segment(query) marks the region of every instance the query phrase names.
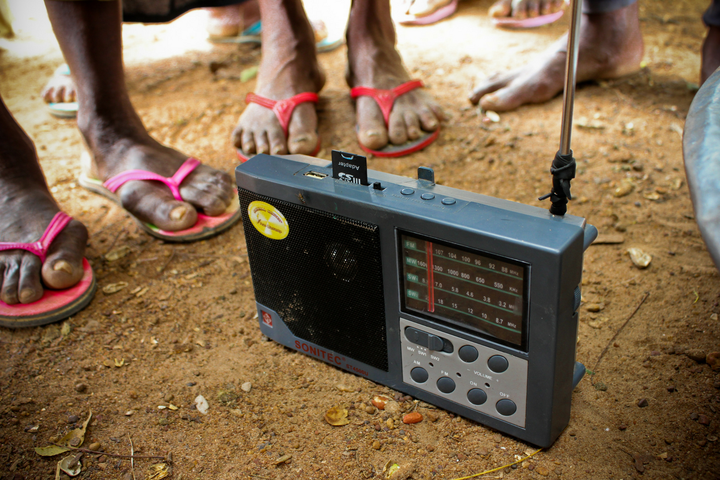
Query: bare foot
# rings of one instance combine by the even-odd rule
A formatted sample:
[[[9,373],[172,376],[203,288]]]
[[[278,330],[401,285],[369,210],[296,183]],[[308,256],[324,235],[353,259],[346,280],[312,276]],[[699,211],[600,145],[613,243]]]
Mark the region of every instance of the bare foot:
[[[0,127],[4,133],[0,146],[0,242],[32,243],[39,240],[52,219],[59,210],[49,191],[35,154],[34,146],[0,101]],[[7,304],[30,303],[40,299],[43,294],[43,288],[64,289],[76,284],[83,276],[82,261],[88,234],[83,224],[74,220],[52,241],[44,265],[38,256],[21,249],[0,251],[0,299]]]
[[[638,8],[637,3],[612,12],[583,16],[581,25],[577,77],[578,82],[592,80],[616,78],[638,71],[643,55],[643,41],[639,26]],[[497,73],[481,82],[473,91],[469,99],[474,104],[480,103],[486,110],[503,111],[511,110],[525,104],[540,103],[550,100],[564,88],[567,37],[563,37],[532,63],[504,74]]]
[[[255,93],[263,97],[275,100],[283,100],[304,92],[319,92],[324,85],[326,79],[316,59],[314,34],[300,2],[296,1],[284,6],[278,2],[268,2],[261,5],[263,21],[262,40],[262,58]],[[232,134],[232,143],[247,155],[262,153],[281,154],[311,154],[318,144],[317,125],[317,115],[313,103],[301,103],[294,110],[289,123],[287,136],[273,111],[254,103],[249,103],[243,112]]]
[[[244,30],[249,27],[260,19],[258,4],[257,0],[253,0],[239,4],[220,7],[212,7],[204,9],[209,13],[206,29],[208,33],[211,37],[233,37],[238,35]]]
[[[354,2],[350,12],[347,34],[348,58],[347,82],[351,87],[362,86],[380,89],[391,89],[412,79],[403,64],[399,53],[395,47],[396,37],[389,10],[389,2],[382,0],[373,0],[364,2]],[[444,116],[442,110],[430,96],[421,89],[415,89],[397,98],[390,114],[388,125],[386,125],[381,110],[373,98],[364,95],[356,99],[356,108],[359,142],[369,149],[380,150],[390,142],[397,145],[419,138],[423,131],[430,132],[437,130]]]
[[[75,102],[77,99],[76,87],[69,73],[69,69],[67,65],[60,65],[55,71],[44,87],[41,95],[46,103],[64,103]]]
[[[425,17],[450,4],[452,0],[410,0],[404,7],[404,13],[419,18]]]
[[[520,20],[555,13],[563,9],[565,2],[564,0],[497,0],[491,7],[489,11],[490,16],[496,18],[502,18],[509,17]]]
[[[720,27],[710,26],[703,44],[702,50],[701,85],[713,74],[718,67],[720,67]]]

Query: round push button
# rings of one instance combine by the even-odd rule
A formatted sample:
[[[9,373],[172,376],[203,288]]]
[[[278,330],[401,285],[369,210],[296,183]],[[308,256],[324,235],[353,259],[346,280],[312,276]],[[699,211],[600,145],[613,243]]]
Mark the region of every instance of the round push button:
[[[487,395],[482,389],[474,388],[467,392],[467,397],[470,402],[475,405],[481,405],[485,403],[487,399]]]
[[[441,201],[442,204],[447,205],[452,205],[456,203],[456,200],[452,198],[443,198]]]
[[[414,194],[414,189],[410,188],[404,188],[401,190],[401,194],[406,195],[410,195]]]
[[[420,367],[414,367],[410,373],[411,377],[415,382],[420,383],[424,383],[428,380],[429,376],[428,372],[424,368]]]
[[[431,193],[423,193],[420,197],[424,200],[433,200],[435,197],[435,195]]]
[[[514,414],[517,410],[517,406],[512,400],[506,399],[502,399],[496,403],[496,410],[502,415],[506,416],[510,416]]]
[[[447,377],[441,377],[437,382],[437,386],[440,391],[447,394],[452,393],[455,389],[455,382],[451,378]]]
[[[494,355],[488,359],[488,366],[490,370],[496,373],[502,373],[506,371],[509,365],[507,359],[501,355]]]
[[[461,360],[467,363],[474,362],[478,357],[478,350],[474,347],[469,345],[465,345],[459,349],[458,354]]]

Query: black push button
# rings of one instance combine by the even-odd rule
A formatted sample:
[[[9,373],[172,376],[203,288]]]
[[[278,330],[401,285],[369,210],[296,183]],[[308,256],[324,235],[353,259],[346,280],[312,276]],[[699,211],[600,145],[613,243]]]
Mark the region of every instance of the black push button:
[[[485,403],[487,399],[487,394],[482,389],[474,388],[467,392],[467,397],[470,402],[475,405],[481,405]]]
[[[517,406],[512,400],[506,399],[502,399],[496,403],[496,410],[502,415],[506,416],[510,416],[514,414],[517,410]]]
[[[507,370],[508,366],[509,366],[508,361],[506,358],[500,355],[494,355],[488,359],[488,366],[490,370],[496,373],[502,373]]]
[[[411,370],[411,377],[415,382],[420,383],[424,383],[428,380],[429,376],[428,372],[424,368],[420,367],[416,367]]]
[[[437,386],[440,391],[447,394],[452,393],[455,389],[456,386],[454,381],[448,377],[441,377],[437,382]]]
[[[461,360],[467,363],[471,363],[475,361],[478,357],[478,350],[474,347],[469,345],[465,345],[459,349],[458,353]]]

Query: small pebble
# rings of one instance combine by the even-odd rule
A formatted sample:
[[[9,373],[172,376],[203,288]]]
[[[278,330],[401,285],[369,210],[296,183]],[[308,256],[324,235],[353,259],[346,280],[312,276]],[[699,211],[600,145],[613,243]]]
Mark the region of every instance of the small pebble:
[[[711,421],[709,417],[703,414],[700,414],[698,418],[698,423],[699,423],[706,426],[710,424],[710,420]]]
[[[540,475],[544,476],[548,476],[550,472],[548,468],[541,465],[539,465],[533,470],[536,472]]]
[[[87,447],[91,450],[95,451],[99,451],[101,447],[101,443],[99,442],[93,442]]]
[[[375,440],[372,445],[372,448],[376,450],[379,450],[381,447],[381,443],[377,440]]]
[[[79,417],[76,415],[70,415],[67,420],[69,424],[75,423],[79,421]]]
[[[246,382],[241,385],[241,390],[247,393],[251,391],[252,387],[252,386],[251,382]]]
[[[88,385],[83,383],[79,383],[75,385],[75,391],[79,393],[85,393],[88,389]]]
[[[642,398],[637,402],[637,406],[641,408],[647,407],[649,404],[648,400],[646,398]]]

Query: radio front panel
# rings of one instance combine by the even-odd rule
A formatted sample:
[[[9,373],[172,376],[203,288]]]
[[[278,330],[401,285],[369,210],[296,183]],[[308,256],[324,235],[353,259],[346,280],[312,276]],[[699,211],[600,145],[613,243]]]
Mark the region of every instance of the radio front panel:
[[[541,209],[381,172],[368,171],[369,187],[332,178],[332,170],[308,157],[258,155],[236,169],[249,258],[262,332],[276,342],[539,446],[550,446],[569,422],[572,389],[580,377],[574,361],[583,252],[595,230],[577,216],[556,217]]]

